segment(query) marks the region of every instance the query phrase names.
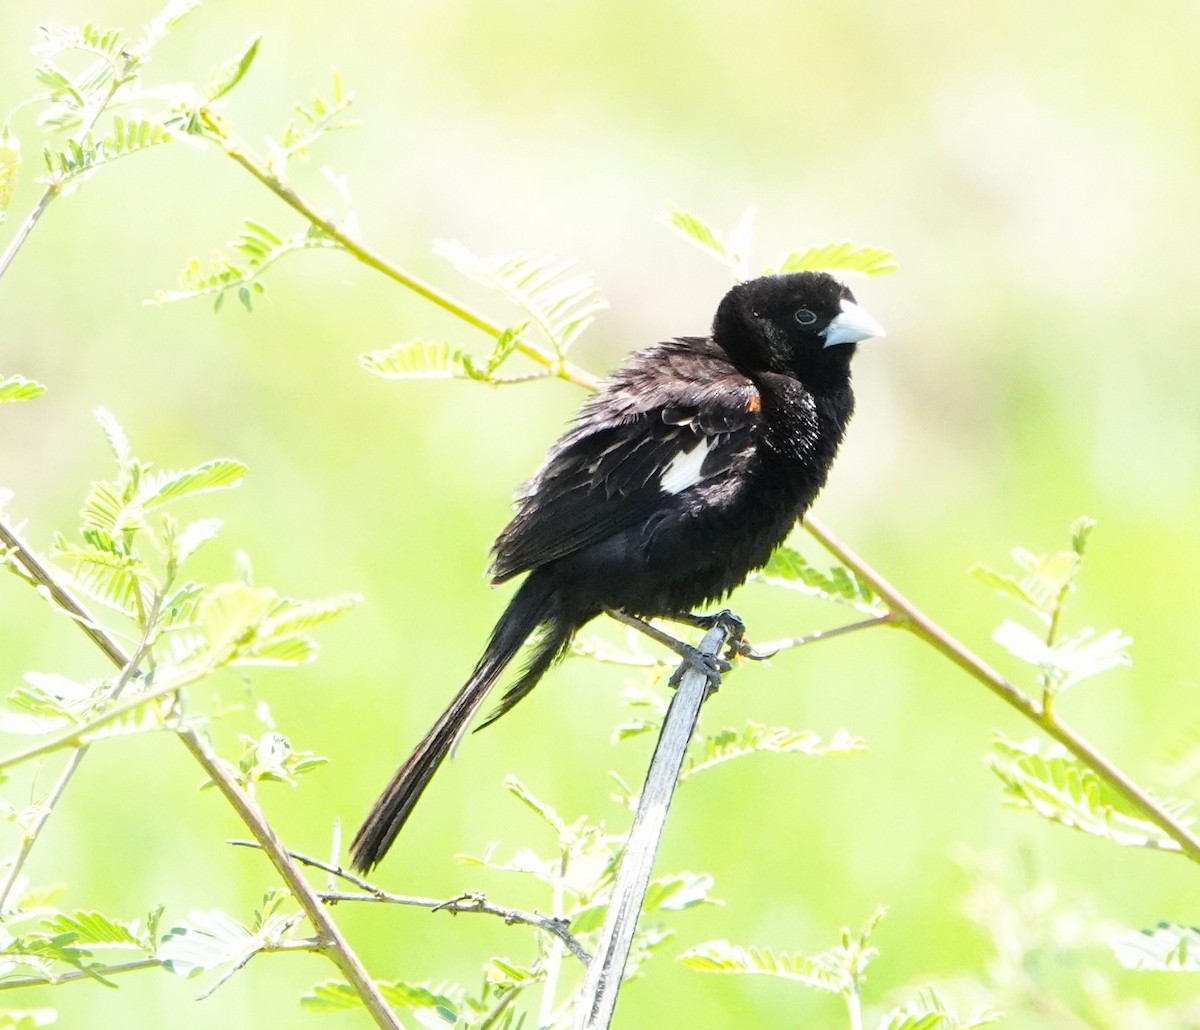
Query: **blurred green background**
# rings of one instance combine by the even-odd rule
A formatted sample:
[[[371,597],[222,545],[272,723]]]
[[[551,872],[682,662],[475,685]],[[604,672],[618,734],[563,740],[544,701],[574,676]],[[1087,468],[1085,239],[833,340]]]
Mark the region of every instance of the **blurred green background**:
[[[653,221],[668,201],[730,226],[747,205],[758,205],[757,263],[791,248],[845,238],[895,249],[901,274],[853,285],[890,336],[860,347],[854,373],[860,410],[817,513],[947,627],[1013,676],[1029,678],[988,639],[1007,609],[966,574],[974,562],[1003,566],[1009,547],[1062,548],[1070,519],[1085,511],[1101,520],[1067,625],[1118,626],[1135,637],[1134,662],[1064,699],[1063,716],[1137,777],[1152,784],[1193,735],[1198,431],[1195,263],[1200,169],[1200,9],[1190,3],[941,4],[495,1],[372,5],[336,17],[326,5],[209,0],[156,50],[150,80],[201,80],[256,31],[266,36],[252,75],[229,97],[228,116],[250,142],[281,129],[289,105],[343,70],[364,127],[329,138],[297,179],[302,190],[337,209],[322,163],[347,175],[368,243],[504,321],[511,315],[429,253],[432,237],[456,238],[481,254],[521,249],[578,255],[611,302],[573,356],[600,373],[637,346],[706,328],[728,275]],[[74,526],[87,483],[110,469],[91,410],[102,403],[122,420],[139,454],[166,468],[232,455],[252,467],[245,487],[192,502],[186,514],[227,519],[203,571],[227,578],[236,547],[252,555],[258,580],[298,597],[361,591],[366,603],[324,634],[317,665],[250,678],[292,741],[332,759],[297,790],[267,785],[260,798],[291,847],[325,855],[334,818],[350,833],[388,776],[468,671],[506,597],[481,578],[511,497],[582,397],[564,382],[493,391],[470,383],[389,383],[362,372],[357,354],[411,337],[445,338],[486,351],[488,341],[345,257],[307,253],[279,265],[252,316],[235,303],[142,306],[190,258],[226,241],[246,216],[291,232],[295,216],[220,154],[177,145],[121,162],[51,208],[0,285],[0,371],[46,382],[45,398],[0,412],[0,481],[36,547]],[[711,937],[816,952],[887,903],[867,997],[880,1002],[901,985],[977,975],[994,957],[988,938],[961,910],[968,879],[950,857],[958,845],[993,853],[1014,889],[1043,878],[1123,927],[1196,921],[1195,873],[1178,858],[1119,849],[1001,808],[999,784],[981,763],[994,726],[1020,738],[1030,732],[975,684],[909,638],[883,631],[824,644],[739,673],[707,708],[708,726],[762,722],[865,735],[872,753],[849,760],[755,757],[696,779],[675,805],[659,867],[712,872],[725,906],[679,914],[664,954],[621,997],[618,1026],[844,1026],[838,1000],[762,979],[704,977],[670,956]],[[132,918],[161,899],[171,920],[210,906],[247,916],[273,875],[261,857],[223,843],[245,833],[174,739],[156,734],[94,749],[27,867],[35,883],[69,882],[65,904]],[[437,781],[378,878],[392,889],[439,896],[481,886],[498,902],[546,907],[527,887],[456,864],[455,853],[549,842],[501,784],[511,772],[568,816],[587,812],[624,827],[607,771],[638,779],[650,741],[610,746],[623,671],[571,661],[504,722],[468,741]],[[201,985],[153,972],[4,1000],[58,1006],[61,1026],[359,1026],[366,1017],[309,1015],[295,998],[333,968],[312,955],[259,958],[208,1001],[192,1003]],[[343,906],[337,914],[377,977],[473,983],[487,955],[529,956],[530,933],[495,921]],[[107,670],[85,640],[12,578],[0,584],[0,674],[9,689],[28,668],[86,678]],[[155,12],[149,0],[46,1],[0,8],[0,109],[36,93],[29,48],[41,21],[138,27]],[[1126,973],[1102,949],[1045,955],[1027,971],[1035,991],[1079,1005],[1087,977],[1162,1004],[1188,996],[1188,981]],[[831,625],[839,614],[751,585],[733,603],[760,639]],[[39,133],[27,113],[14,120],[26,160],[4,241],[37,195]],[[1070,1022],[1030,1006],[1012,1016],[1013,1027],[1106,1025]],[[254,721],[231,719],[216,732],[227,755]],[[238,701],[243,685],[227,675],[220,696]]]

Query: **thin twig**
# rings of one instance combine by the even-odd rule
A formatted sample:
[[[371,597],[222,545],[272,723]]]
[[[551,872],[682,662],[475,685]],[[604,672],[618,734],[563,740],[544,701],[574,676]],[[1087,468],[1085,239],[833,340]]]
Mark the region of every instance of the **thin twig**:
[[[893,614],[889,613],[856,622],[837,626],[827,630],[819,630],[804,636],[772,640],[756,645],[756,649],[761,648],[763,658],[770,658],[783,651],[797,648],[846,635],[859,631],[885,625],[897,625],[897,619]]]
[[[148,958],[104,967],[95,968],[87,971],[75,970],[52,977],[31,976],[0,980],[0,991],[35,986],[56,985],[86,979],[95,982],[96,974],[108,977],[138,970],[161,967],[162,962],[156,958]]]
[[[1200,863],[1200,840],[1164,810],[1158,802],[1101,753],[1058,719],[1053,713],[1028,696],[917,608],[914,604],[816,519],[808,515],[804,528],[841,563],[855,572],[883,598],[897,619],[896,624],[912,632],[1061,744],[1127,800],[1177,844],[1191,860]]]
[[[501,918],[508,924],[524,924],[542,930],[560,940],[585,967],[590,961],[589,953],[569,930],[565,920],[532,912],[499,906],[489,902],[482,893],[474,892],[463,894],[451,899],[439,899],[397,894],[384,890],[338,864],[331,863],[294,851],[288,851],[289,856],[297,862],[326,872],[360,888],[363,893],[344,892],[328,889],[318,894],[322,900],[331,903],[348,902],[396,904],[458,914],[486,914]],[[230,845],[260,849],[261,845],[253,841],[231,840]]]
[[[688,746],[698,719],[701,706],[711,690],[707,674],[686,661],[680,668],[686,670],[668,708],[622,857],[597,950],[576,1003],[577,1030],[596,1030],[610,1026],[626,962],[652,871],[653,863]],[[698,651],[715,659],[728,638],[728,627],[721,622],[705,634]]]
[[[15,886],[22,870],[41,832],[86,753],[89,746],[84,745],[77,748],[69,757],[53,787],[45,799],[31,827],[23,833],[21,843],[0,889],[0,911],[7,910],[9,897]]]

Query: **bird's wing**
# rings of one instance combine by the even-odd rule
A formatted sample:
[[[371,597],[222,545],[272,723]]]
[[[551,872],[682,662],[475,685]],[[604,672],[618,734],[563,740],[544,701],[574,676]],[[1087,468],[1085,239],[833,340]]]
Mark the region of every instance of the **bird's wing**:
[[[515,517],[495,542],[492,574],[496,583],[580,550],[652,518],[656,513],[679,508],[696,488],[711,485],[745,467],[753,455],[761,417],[759,393],[753,383],[716,354],[697,349],[702,340],[680,340],[636,354],[582,410],[577,421],[552,448],[542,468],[521,491]]]

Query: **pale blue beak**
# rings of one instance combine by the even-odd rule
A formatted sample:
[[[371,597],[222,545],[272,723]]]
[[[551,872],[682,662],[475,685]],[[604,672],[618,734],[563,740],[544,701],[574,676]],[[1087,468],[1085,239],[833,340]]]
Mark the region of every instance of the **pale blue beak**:
[[[882,326],[862,308],[848,299],[842,299],[841,304],[841,313],[835,317],[821,334],[825,339],[824,347],[827,348],[841,344],[856,343],[869,338],[880,338],[886,335]]]

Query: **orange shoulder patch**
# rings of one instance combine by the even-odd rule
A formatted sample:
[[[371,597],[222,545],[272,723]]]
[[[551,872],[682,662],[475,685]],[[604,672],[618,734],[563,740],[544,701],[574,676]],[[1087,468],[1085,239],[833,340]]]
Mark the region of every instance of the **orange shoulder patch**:
[[[761,408],[761,396],[756,392],[751,395],[746,404],[746,410],[750,412],[758,412]]]

